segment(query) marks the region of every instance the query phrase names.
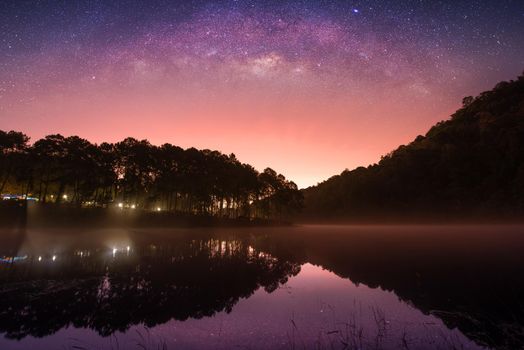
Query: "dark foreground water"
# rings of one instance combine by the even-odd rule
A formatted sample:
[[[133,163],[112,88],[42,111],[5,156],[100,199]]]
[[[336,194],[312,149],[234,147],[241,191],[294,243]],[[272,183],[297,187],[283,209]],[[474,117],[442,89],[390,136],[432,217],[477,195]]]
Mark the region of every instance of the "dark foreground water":
[[[516,226],[481,227],[410,226],[406,227],[307,226],[287,228],[130,230],[12,230],[0,232],[0,335],[0,349],[269,349],[273,348],[358,349],[521,349],[524,343],[524,228]]]

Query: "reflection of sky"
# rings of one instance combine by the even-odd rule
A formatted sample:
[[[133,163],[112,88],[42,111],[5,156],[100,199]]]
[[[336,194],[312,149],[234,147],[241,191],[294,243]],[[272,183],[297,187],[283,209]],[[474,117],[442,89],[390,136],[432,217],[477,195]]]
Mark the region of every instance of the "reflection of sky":
[[[374,344],[378,329],[373,314],[384,315],[386,332],[383,342],[384,348],[395,349],[401,345],[404,331],[410,348],[428,348],[448,347],[452,344],[469,349],[479,349],[456,330],[449,330],[437,318],[425,315],[398,299],[394,293],[356,285],[316,266],[304,264],[299,275],[290,279],[287,283],[271,294],[259,289],[250,298],[241,300],[229,314],[221,312],[210,318],[190,319],[184,322],[172,321],[146,331],[142,326],[134,326],[125,334],[115,333],[121,348],[136,347],[137,342],[154,347],[165,341],[168,347],[186,349],[208,347],[226,349],[237,347],[261,348],[276,347],[287,348],[293,343],[301,349],[305,343],[308,347],[318,342],[327,348],[332,343],[340,347],[340,336],[345,337],[347,333],[344,323],[355,324],[358,330],[362,326],[365,344]],[[16,349],[58,348],[64,345],[103,349],[111,349],[111,343],[116,339],[100,338],[94,331],[68,328],[42,339],[28,337],[19,342],[11,342],[0,338],[0,348]],[[141,339],[137,331],[142,333],[145,340]]]

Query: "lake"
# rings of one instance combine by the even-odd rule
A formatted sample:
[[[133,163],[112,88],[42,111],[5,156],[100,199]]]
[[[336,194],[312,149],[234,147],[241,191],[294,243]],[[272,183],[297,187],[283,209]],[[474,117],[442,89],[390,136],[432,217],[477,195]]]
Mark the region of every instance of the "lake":
[[[270,349],[519,349],[524,343],[524,228],[520,226],[312,226],[270,228],[142,229],[15,229],[1,231],[0,239],[0,349]]]

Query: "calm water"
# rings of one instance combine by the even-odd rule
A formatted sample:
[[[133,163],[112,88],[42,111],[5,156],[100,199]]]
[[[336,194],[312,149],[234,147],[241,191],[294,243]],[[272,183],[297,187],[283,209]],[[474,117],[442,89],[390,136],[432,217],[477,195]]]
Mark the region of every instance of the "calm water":
[[[45,230],[2,231],[0,237],[0,344],[0,349],[218,349],[319,348],[333,349],[520,349],[524,343],[524,228],[516,226],[494,227],[399,227],[306,226],[287,228],[180,230]]]

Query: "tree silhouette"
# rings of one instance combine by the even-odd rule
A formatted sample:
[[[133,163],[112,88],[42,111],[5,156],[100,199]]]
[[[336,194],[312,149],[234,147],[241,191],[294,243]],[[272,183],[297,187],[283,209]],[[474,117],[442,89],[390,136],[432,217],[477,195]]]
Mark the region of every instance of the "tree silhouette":
[[[485,92],[475,98],[468,97],[464,99],[463,107],[454,113],[450,120],[439,122],[423,136],[419,136],[410,144],[401,146],[381,159],[378,164],[346,171],[304,191],[306,197],[304,216],[310,218],[348,218],[355,219],[385,217],[398,217],[411,218],[415,215],[447,217],[451,214],[457,217],[471,216],[508,215],[520,218],[524,212],[524,79],[524,75],[513,81],[499,83],[493,90]]]
[[[121,204],[124,209],[129,207],[150,210],[158,209],[183,213],[233,218],[241,217],[282,219],[301,208],[302,197],[295,184],[268,168],[261,175],[250,165],[241,163],[234,154],[227,155],[212,150],[183,149],[168,143],[158,147],[145,140],[129,138],[115,144],[104,143],[97,145],[77,136],[49,135],[29,146],[27,136],[16,131],[5,132],[0,133],[2,146],[0,177],[2,189],[12,193],[34,194],[41,203],[51,202],[56,204],[82,206],[105,206]]]
[[[0,193],[2,192],[7,184],[15,174],[18,167],[20,167],[25,159],[24,155],[26,151],[29,139],[27,136],[20,132],[11,131],[7,132],[0,130]]]

